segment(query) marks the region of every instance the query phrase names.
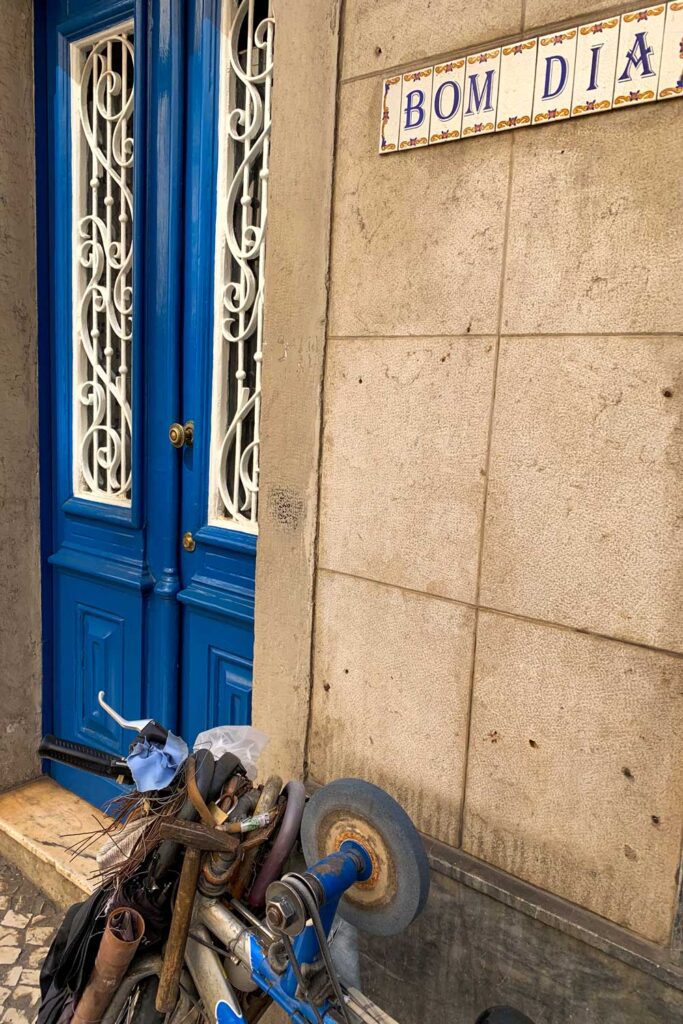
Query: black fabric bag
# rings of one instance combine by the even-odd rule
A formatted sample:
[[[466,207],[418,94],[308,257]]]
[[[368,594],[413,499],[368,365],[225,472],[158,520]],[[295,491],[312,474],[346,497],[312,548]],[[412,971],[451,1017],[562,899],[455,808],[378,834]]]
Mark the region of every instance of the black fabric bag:
[[[54,938],[40,972],[41,1004],[38,1011],[37,1024],[56,1024],[68,999],[74,994],[80,992],[88,979],[93,967],[105,923],[104,908],[111,891],[107,889],[98,889],[88,899],[69,908]]]

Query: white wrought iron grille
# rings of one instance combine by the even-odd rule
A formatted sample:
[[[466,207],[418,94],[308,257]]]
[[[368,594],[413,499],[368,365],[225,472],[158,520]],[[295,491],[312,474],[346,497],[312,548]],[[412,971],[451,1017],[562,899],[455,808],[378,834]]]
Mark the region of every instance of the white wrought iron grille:
[[[222,28],[216,240],[214,358],[209,506],[211,523],[256,533],[257,528],[265,258],[274,25],[268,0],[223,0]]]
[[[73,481],[75,495],[115,505],[130,505],[132,492],[131,461],[132,414],[131,401],[131,372],[133,333],[133,122],[134,44],[132,24],[125,24],[71,45],[72,229],[73,263]]]

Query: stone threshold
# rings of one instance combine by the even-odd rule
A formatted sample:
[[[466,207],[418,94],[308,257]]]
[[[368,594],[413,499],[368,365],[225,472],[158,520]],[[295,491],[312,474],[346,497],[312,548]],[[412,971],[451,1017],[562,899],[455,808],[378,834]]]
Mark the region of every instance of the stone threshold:
[[[96,853],[103,840],[98,839],[82,852],[74,855],[73,847],[108,820],[107,816],[82,799],[47,777],[41,777],[16,789],[0,794],[0,855],[15,866],[51,899],[61,907],[67,907],[92,892],[97,883]]]

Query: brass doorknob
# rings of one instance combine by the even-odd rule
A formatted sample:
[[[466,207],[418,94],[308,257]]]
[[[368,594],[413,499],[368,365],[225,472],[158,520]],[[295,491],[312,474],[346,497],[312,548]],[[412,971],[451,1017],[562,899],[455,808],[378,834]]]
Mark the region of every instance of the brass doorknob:
[[[193,537],[191,532],[187,532],[183,534],[182,543],[184,549],[189,552],[193,552],[196,547],[196,543]]]
[[[194,424],[192,420],[188,420],[184,425],[176,422],[171,424],[169,431],[169,439],[172,445],[177,448],[181,448],[184,446],[191,447],[193,443],[194,429]]]

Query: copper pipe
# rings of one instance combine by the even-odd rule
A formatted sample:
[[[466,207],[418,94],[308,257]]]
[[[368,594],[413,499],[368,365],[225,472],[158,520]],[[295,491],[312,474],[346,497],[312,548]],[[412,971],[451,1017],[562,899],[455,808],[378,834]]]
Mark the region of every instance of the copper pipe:
[[[161,971],[156,998],[156,1010],[161,1013],[169,1013],[175,1006],[177,1001],[180,976],[184,960],[185,952],[196,892],[201,860],[201,851],[192,847],[186,847],[183,864],[176,894],[172,918]]]
[[[123,979],[143,937],[145,928],[144,918],[133,908],[124,907],[113,910],[109,915],[91,975],[78,1001],[72,1020],[72,1024],[99,1024]]]

